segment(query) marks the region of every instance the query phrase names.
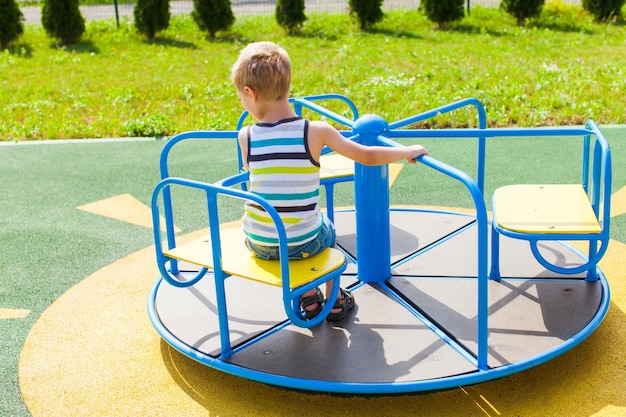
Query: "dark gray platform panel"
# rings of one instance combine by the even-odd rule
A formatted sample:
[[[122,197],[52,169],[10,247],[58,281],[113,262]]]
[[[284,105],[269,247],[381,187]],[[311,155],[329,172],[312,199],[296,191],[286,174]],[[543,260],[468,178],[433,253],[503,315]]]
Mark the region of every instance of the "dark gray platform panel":
[[[239,365],[267,373],[307,379],[346,382],[379,382],[416,381],[462,374],[476,370],[471,363],[404,307],[375,285],[365,285],[355,291],[358,308],[348,319],[338,325],[325,323],[313,329],[303,329],[289,325],[232,356],[229,360]],[[583,281],[583,275],[565,276],[548,272],[535,261],[526,242],[501,238],[502,276],[515,278],[489,282],[489,365],[493,367],[524,361],[558,346],[581,331],[595,316],[602,299],[602,285]],[[472,227],[393,269],[389,284],[450,337],[471,352],[476,352],[477,303],[477,251],[476,226]],[[213,356],[219,355],[220,347],[213,276],[209,274],[191,288],[177,288],[163,282],[157,291],[155,305],[162,324],[179,340],[200,352]],[[286,319],[280,289],[232,276],[226,282],[231,343],[237,345],[273,328]],[[401,260],[416,250],[426,247],[471,222],[472,218],[440,213],[391,211],[392,260]],[[356,245],[354,211],[336,214],[337,239],[344,249],[354,253]],[[579,254],[565,245],[550,242],[541,249],[559,265],[575,265],[581,262]],[[355,275],[343,275],[342,286],[346,287],[357,282]],[[348,271],[357,272],[353,264]]]
[[[552,349],[578,333],[592,320],[600,305],[602,294],[601,284],[579,280],[504,280],[500,282],[490,281],[488,289],[489,316],[488,320],[489,330],[488,344],[490,348],[489,365],[493,367],[519,362]],[[393,278],[388,282],[441,328],[467,348],[476,354],[477,346],[477,279],[423,278]]]
[[[420,249],[426,247],[472,222],[473,218],[463,215],[451,215],[435,212],[413,212],[401,210],[392,210],[390,213],[391,261],[396,262]],[[335,212],[335,225],[338,244],[352,256],[356,258],[356,220],[354,211]],[[378,239],[375,235],[369,239]]]
[[[174,287],[162,281],[156,294],[155,305],[161,323],[182,342],[199,351],[212,356],[218,355],[221,350],[214,283],[212,274],[208,274],[194,286],[187,288]],[[231,344],[236,345],[282,322],[287,319],[282,302],[282,292],[280,288],[237,277],[231,277],[226,280],[225,287],[228,308]],[[354,277],[343,277],[341,283],[344,288],[357,282]]]
[[[301,378],[345,382],[374,382],[407,381],[436,378],[473,371],[474,367],[458,353],[451,348],[404,308],[373,286],[364,286],[354,290],[358,306],[344,322],[335,324],[325,323],[312,329],[304,329],[288,326],[231,357],[230,362],[267,373]],[[162,283],[157,294],[156,305],[160,320],[179,340],[201,352],[214,356],[219,353],[219,337],[213,286],[207,278],[189,289],[178,288]],[[241,279],[228,279],[227,288],[232,343],[236,344],[268,329],[283,321],[285,316],[280,299],[280,291],[276,288]]]
[[[390,211],[391,237],[391,262],[394,263],[417,251],[429,246],[472,222],[472,217],[436,212]],[[393,275],[408,275],[466,277],[477,276],[478,266],[477,262],[478,256],[477,227],[474,225],[456,236],[439,244],[416,258],[393,269]],[[542,278],[562,277],[583,279],[586,274],[560,275],[548,271],[534,259],[528,242],[505,237],[501,237],[501,273],[503,277]],[[356,257],[356,229],[355,212],[336,212],[335,221],[338,244],[351,255]],[[569,267],[581,264],[581,258],[578,253],[562,243],[554,242],[543,242],[538,246],[547,260],[559,266]],[[354,265],[348,272],[356,272]],[[490,228],[488,235],[490,240],[491,233]]]
[[[376,288],[368,285],[358,288],[354,293],[359,307],[349,318],[335,325],[325,323],[312,329],[305,329],[289,326],[231,357],[228,362],[269,373],[307,379],[342,382],[392,382],[425,380],[470,372],[476,370],[469,362],[426,327],[409,312]]]
[[[400,275],[442,276],[455,277],[476,277],[478,269],[478,253],[477,228],[473,226],[412,260],[392,270],[393,274]],[[527,241],[501,237],[500,242],[501,273],[502,277],[518,278],[545,278],[584,279],[585,274],[561,275],[547,270],[536,261]],[[548,261],[562,267],[571,267],[583,263],[580,255],[568,246],[557,242],[542,242],[539,246],[542,253]],[[486,268],[490,269],[490,263]],[[488,262],[491,258],[489,253]]]

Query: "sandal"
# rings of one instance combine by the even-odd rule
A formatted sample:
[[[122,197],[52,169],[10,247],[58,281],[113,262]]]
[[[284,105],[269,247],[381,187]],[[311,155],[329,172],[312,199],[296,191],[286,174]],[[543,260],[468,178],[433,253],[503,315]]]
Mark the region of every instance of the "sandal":
[[[324,306],[324,299],[320,290],[317,287],[315,290],[315,294],[300,299],[300,306],[303,313],[304,313],[305,319],[309,320],[315,318],[322,310]],[[307,307],[313,306],[314,304],[316,308],[307,309]]]
[[[340,311],[334,313],[332,312],[328,314],[326,320],[330,322],[335,322],[343,320],[354,307],[355,306],[354,295],[347,290],[340,288],[340,296],[342,297],[337,299],[332,310],[341,309]]]

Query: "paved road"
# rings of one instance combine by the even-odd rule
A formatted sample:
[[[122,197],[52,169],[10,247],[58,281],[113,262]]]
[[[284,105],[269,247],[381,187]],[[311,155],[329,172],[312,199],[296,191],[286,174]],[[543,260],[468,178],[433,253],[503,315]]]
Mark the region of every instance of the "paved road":
[[[242,16],[248,14],[274,13],[274,8],[277,0],[231,0],[234,16]],[[102,5],[98,6],[80,6],[80,10],[85,20],[102,20],[115,18],[115,7],[111,5]],[[306,12],[342,11],[347,9],[347,2],[343,0],[306,0]],[[383,7],[386,11],[401,8],[413,9],[419,6],[420,0],[385,0]],[[41,24],[41,7],[37,6],[21,7],[26,24]],[[172,15],[190,14],[193,9],[193,2],[186,0],[170,1],[170,8]],[[118,4],[118,14],[120,19],[126,17],[132,19],[135,4]],[[487,7],[496,7],[501,0],[471,0],[469,5],[474,6],[480,4]],[[564,0],[564,3],[575,4],[580,4],[582,0]]]
[[[248,14],[274,13],[274,8],[277,0],[231,0],[234,16],[242,16]],[[343,0],[306,0],[306,12],[313,12],[342,11],[347,9],[347,2]],[[81,6],[80,9],[83,16],[86,20],[102,20],[115,18],[115,7],[111,5],[102,5],[100,6]],[[419,6],[420,0],[385,0],[383,6],[385,10],[390,10],[402,8],[413,9]],[[21,7],[26,24],[41,24],[41,8],[37,6]],[[193,9],[193,2],[186,0],[170,1],[170,8],[172,15],[190,14]],[[121,19],[125,17],[132,19],[135,4],[118,4],[118,14]],[[469,5],[474,6],[479,4],[489,7],[496,7],[501,0],[471,0]],[[564,3],[575,4],[580,4],[582,0],[564,0]]]
[[[274,13],[275,4],[275,0],[231,0],[233,12],[237,16],[251,14]],[[115,9],[113,5],[99,5],[97,6],[80,6],[81,13],[86,20],[102,20],[111,18],[115,18]],[[347,0],[306,0],[306,11],[341,11],[347,8]],[[170,5],[171,15],[189,14],[193,8],[193,1],[181,0],[183,1],[171,1]],[[37,6],[32,7],[22,7],[21,9],[24,15],[26,24],[40,24],[41,20],[41,8]],[[415,8],[419,6],[419,0],[387,0],[385,8],[389,9],[403,7]],[[118,4],[118,14],[120,19],[127,17],[132,19],[135,4]]]
[[[251,14],[274,13],[275,0],[231,0],[233,12],[237,16]],[[81,6],[80,9],[83,16],[87,20],[101,20],[115,18],[115,9],[113,5],[99,5],[97,6]],[[317,11],[342,11],[347,10],[347,0],[306,0],[306,12]],[[414,9],[419,6],[420,0],[385,0],[383,7],[387,10],[402,8]],[[21,7],[26,24],[41,24],[41,7],[35,6],[33,7]],[[193,8],[193,2],[185,0],[170,2],[171,15],[189,14]],[[118,14],[121,19],[125,17],[132,19],[134,4],[118,4]],[[500,0],[470,0],[471,6],[480,4],[489,7],[494,7],[500,4]],[[564,3],[580,4],[582,0],[565,0]]]

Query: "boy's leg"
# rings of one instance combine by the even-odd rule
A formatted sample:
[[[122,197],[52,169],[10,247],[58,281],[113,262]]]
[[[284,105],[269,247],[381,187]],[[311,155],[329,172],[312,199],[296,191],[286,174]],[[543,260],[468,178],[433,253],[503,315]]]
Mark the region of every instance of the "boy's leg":
[[[331,247],[337,248],[336,241],[336,235],[334,226],[328,218],[324,215],[322,229],[316,239],[308,244],[304,245],[297,250],[299,256],[302,252],[307,252],[307,256],[313,256],[326,248]],[[335,300],[328,300],[328,296],[332,293],[333,280],[325,282],[326,302],[333,302],[334,306],[329,313],[328,320],[333,321],[338,321],[344,318],[350,310],[352,310],[355,304],[353,295],[348,291],[340,288]],[[322,304],[314,301],[318,293],[317,288],[304,293],[301,297],[301,305],[305,313],[319,311]],[[290,258],[292,254],[290,250]],[[293,255],[296,255],[295,250]]]
[[[331,293],[334,280],[331,280],[326,282],[325,287],[325,293],[328,299],[328,297]],[[335,302],[335,303],[342,298],[342,290],[341,287],[337,294],[336,300],[332,301]],[[330,313],[332,314],[332,313],[336,314],[341,312],[343,308],[339,307],[336,307],[338,308],[333,308]],[[330,301],[330,300],[327,300],[327,302]]]
[[[356,304],[354,298],[354,296],[351,292],[340,287],[332,309],[327,316],[327,320],[331,322],[337,322],[343,320],[348,314],[354,308]],[[332,281],[326,283],[326,294],[330,294],[332,286]],[[330,299],[325,302],[330,302]]]
[[[300,298],[300,308],[304,311],[305,319],[312,319],[318,315],[322,310],[324,306],[324,298],[321,292],[317,287],[303,294]]]

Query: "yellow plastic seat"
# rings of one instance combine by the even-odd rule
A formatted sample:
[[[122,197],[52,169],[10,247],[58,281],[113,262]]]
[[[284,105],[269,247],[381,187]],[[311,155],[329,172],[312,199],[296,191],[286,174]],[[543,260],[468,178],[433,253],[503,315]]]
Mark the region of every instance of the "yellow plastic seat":
[[[280,287],[282,285],[280,265],[280,260],[262,260],[252,254],[245,245],[245,235],[239,227],[220,230],[220,238],[222,269],[228,274]],[[289,262],[290,288],[297,288],[340,268],[345,262],[344,256],[338,249],[328,248],[319,254],[310,258],[299,260],[293,260]],[[163,252],[165,256],[214,270],[213,258],[210,235],[191,242]]]
[[[610,204],[612,177],[612,167],[610,151],[608,143],[594,121],[589,121],[586,127],[589,131],[589,135],[584,136],[581,168],[582,180],[580,184],[521,184],[504,186],[495,190],[492,197],[491,269],[490,279],[501,280],[499,264],[499,236],[503,235],[517,239],[527,240],[535,259],[546,269],[561,274],[577,274],[585,271],[587,281],[596,281],[598,277],[597,264],[607,250],[609,240]],[[588,257],[582,264],[575,266],[560,266],[550,262],[540,252],[538,242],[547,240],[558,241],[588,241]]]
[[[310,258],[299,260],[289,260],[286,232],[278,212],[268,201],[257,195],[234,187],[247,180],[247,174],[240,174],[214,184],[174,177],[165,178],[158,183],[153,193],[152,202],[153,222],[157,265],[164,280],[171,285],[178,287],[191,287],[206,276],[208,271],[215,285],[222,354],[226,357],[233,352],[230,344],[225,279],[246,278],[282,288],[284,310],[288,319],[296,326],[307,328],[315,326],[325,320],[333,307],[333,303],[326,303],[315,318],[306,319],[301,311],[300,300],[304,294],[327,282],[333,282],[326,298],[333,299],[337,297],[341,276],[347,265],[344,255],[337,249],[329,248]],[[217,202],[218,198],[222,199],[231,198],[241,201],[250,200],[263,207],[274,223],[279,236],[281,260],[261,260],[252,255],[245,245],[245,234],[241,228],[223,228],[219,222],[220,207]],[[166,241],[162,241],[159,202],[163,199],[166,224],[173,224],[174,215],[170,198],[172,187],[194,189],[206,193],[209,236],[186,244],[177,245],[175,234],[168,232]],[[179,260],[200,266],[199,271],[192,277],[180,275],[178,267]]]
[[[497,222],[499,227],[516,232],[531,234],[549,234],[562,233],[569,234],[592,233],[600,233],[602,229],[591,206],[589,199],[581,184],[551,184],[537,185],[521,184],[502,187],[494,191],[493,204],[498,210]]]
[[[340,154],[327,154],[320,157],[320,181],[330,180],[348,177],[352,177],[354,174],[354,161]]]

